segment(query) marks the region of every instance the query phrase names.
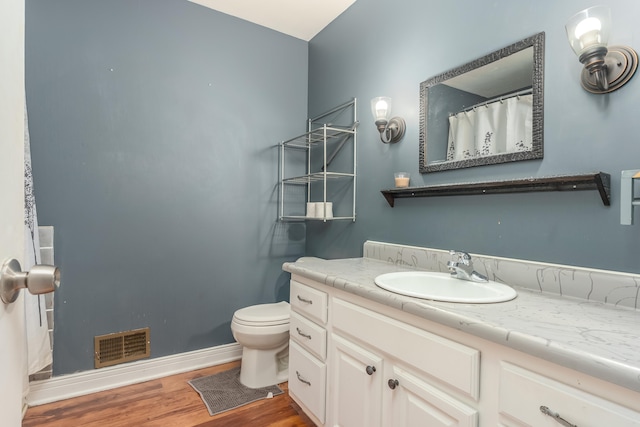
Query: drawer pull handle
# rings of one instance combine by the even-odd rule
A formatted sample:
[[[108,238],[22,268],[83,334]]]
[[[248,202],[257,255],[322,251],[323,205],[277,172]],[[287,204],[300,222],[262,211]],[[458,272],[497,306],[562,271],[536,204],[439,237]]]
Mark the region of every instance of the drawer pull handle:
[[[299,295],[297,295],[297,299],[302,302],[307,304],[312,305],[313,303],[313,301],[312,300],[303,298]]]
[[[559,413],[553,411],[546,406],[540,406],[540,411],[544,414],[549,416],[553,418],[560,424],[565,427],[577,427],[577,425],[571,423],[562,418]]]
[[[311,335],[306,334],[301,331],[299,327],[296,327],[296,329],[299,335],[310,340],[312,339]]]
[[[390,389],[394,390],[399,384],[399,381],[396,379],[389,379],[388,381],[388,385]]]
[[[297,379],[301,382],[309,386],[311,386],[311,382],[303,378],[299,372],[297,371],[296,370]]]
[[[366,367],[366,373],[369,375],[374,375],[372,374],[376,372],[376,370],[375,366],[372,366],[370,365]]]

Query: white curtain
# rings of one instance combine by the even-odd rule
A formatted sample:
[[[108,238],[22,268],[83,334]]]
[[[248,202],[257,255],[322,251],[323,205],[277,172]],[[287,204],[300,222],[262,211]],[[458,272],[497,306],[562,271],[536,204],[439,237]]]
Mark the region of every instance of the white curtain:
[[[52,363],[52,354],[48,330],[48,326],[45,308],[45,300],[43,295],[32,295],[27,290],[23,290],[25,304],[28,364],[28,375],[34,374]],[[27,110],[25,104],[25,141],[24,146],[25,178],[24,182],[25,192],[25,255],[22,270],[27,272],[35,265],[40,263],[40,248],[37,215],[33,184],[31,165],[30,136],[29,138]]]
[[[460,113],[449,118],[450,125],[449,128],[449,141],[447,153],[447,160],[461,160],[478,156],[477,155],[475,141],[475,114]]]
[[[505,153],[532,150],[532,112],[533,96],[529,95],[516,96],[476,107],[469,111],[459,113],[449,118],[449,136],[447,156],[447,160],[461,160]]]
[[[532,119],[533,95],[523,96],[510,98],[504,101],[508,106],[507,133],[507,139],[506,152],[511,152],[528,151],[532,149]]]

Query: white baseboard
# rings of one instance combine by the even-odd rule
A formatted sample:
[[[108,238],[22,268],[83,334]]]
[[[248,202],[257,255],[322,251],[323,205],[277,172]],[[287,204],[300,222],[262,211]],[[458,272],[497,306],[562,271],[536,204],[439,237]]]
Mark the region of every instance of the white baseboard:
[[[233,343],[190,352],[147,360],[132,362],[120,365],[55,377],[45,380],[30,383],[30,388],[27,400],[28,406],[35,406],[84,395],[181,373],[221,364],[241,359],[242,353],[242,347],[237,343]]]

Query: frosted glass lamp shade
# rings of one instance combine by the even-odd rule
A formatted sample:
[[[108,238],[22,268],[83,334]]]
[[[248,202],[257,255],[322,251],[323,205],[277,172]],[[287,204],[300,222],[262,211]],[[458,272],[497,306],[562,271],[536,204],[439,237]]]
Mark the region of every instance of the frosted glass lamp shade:
[[[571,17],[565,26],[569,42],[576,55],[580,56],[589,51],[595,48],[607,48],[611,24],[611,17],[610,8],[603,6],[596,6],[584,10]]]
[[[391,98],[387,97],[376,97],[371,100],[372,113],[376,122],[379,121],[383,121],[387,122],[390,118],[391,110]]]

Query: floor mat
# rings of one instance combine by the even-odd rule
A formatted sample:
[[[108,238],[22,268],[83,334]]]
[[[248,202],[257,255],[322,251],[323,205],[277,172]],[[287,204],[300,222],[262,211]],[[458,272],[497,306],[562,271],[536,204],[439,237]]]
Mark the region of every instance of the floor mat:
[[[238,367],[227,371],[205,377],[197,378],[187,382],[200,394],[203,401],[207,407],[210,415],[215,415],[228,410],[236,408],[255,401],[275,396],[284,393],[277,385],[254,389],[242,385],[240,381],[240,368]]]

